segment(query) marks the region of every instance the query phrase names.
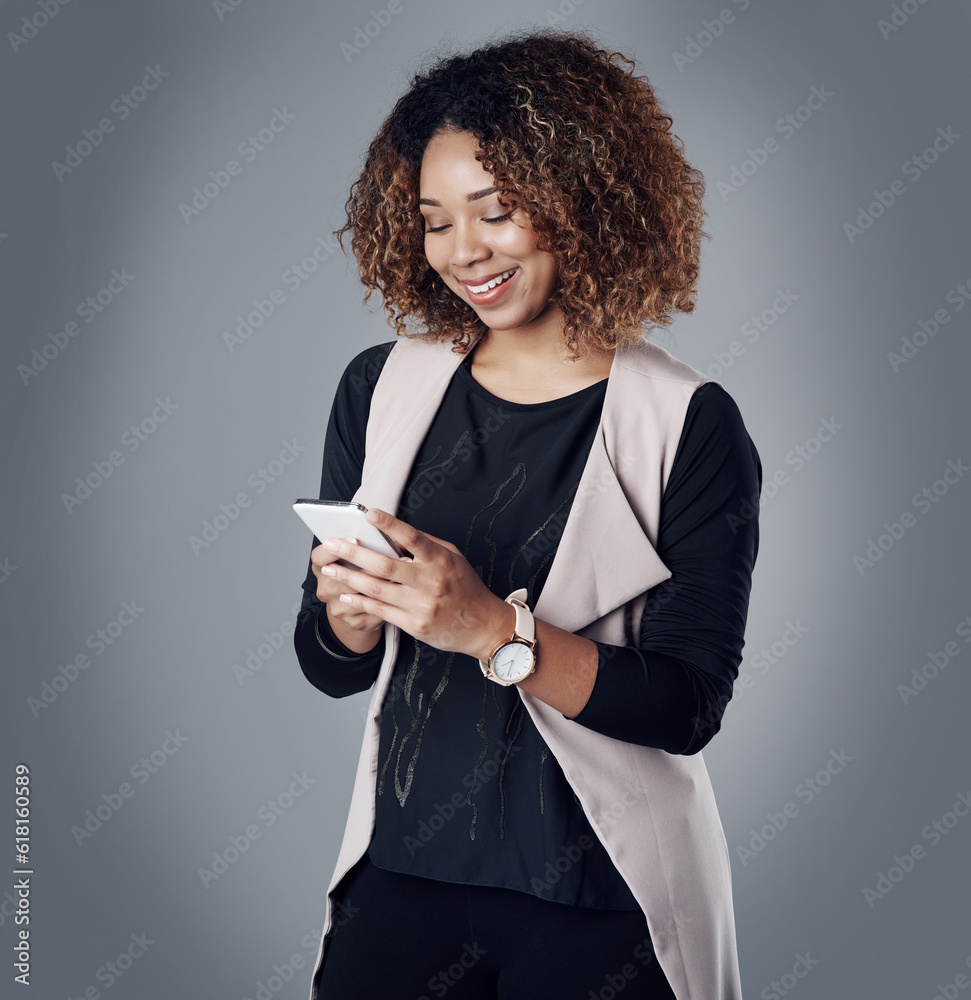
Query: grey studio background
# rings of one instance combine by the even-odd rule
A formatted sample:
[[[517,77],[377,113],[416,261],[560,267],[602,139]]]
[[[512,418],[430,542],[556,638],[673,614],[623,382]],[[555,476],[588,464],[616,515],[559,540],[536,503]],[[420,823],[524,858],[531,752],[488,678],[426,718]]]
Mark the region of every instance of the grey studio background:
[[[29,0],[0,9],[3,135],[0,216],[2,479],[3,767],[0,773],[2,995],[52,998],[305,998],[358,756],[366,695],[333,702],[304,681],[286,633],[294,619],[311,540],[289,504],[317,490],[325,425],[338,376],[356,352],[392,337],[381,313],[364,309],[355,270],[330,237],[370,136],[427,51],[463,47],[529,24],[584,28],[638,60],[672,115],[691,162],[706,174],[708,220],[698,310],[654,338],[678,357],[720,380],[737,401],[763,461],[762,536],[740,677],[721,732],[705,751],[732,855],[740,960],[746,997],[965,997],[971,978],[971,756],[966,718],[971,654],[969,353],[969,8],[956,0],[634,2],[382,0],[336,5],[306,0],[142,3]],[[29,876],[16,874],[15,768],[29,766]],[[29,904],[30,988],[14,982],[18,907]]]

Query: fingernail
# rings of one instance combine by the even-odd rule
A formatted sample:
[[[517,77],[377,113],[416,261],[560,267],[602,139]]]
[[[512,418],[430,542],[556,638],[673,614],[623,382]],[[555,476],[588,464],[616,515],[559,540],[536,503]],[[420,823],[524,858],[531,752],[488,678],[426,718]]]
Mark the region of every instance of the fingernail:
[[[334,567],[329,565],[325,565],[321,567],[321,573],[330,577],[336,576],[336,571]]]
[[[339,543],[336,539],[328,538],[323,541],[324,547],[331,551],[338,551],[339,547]]]

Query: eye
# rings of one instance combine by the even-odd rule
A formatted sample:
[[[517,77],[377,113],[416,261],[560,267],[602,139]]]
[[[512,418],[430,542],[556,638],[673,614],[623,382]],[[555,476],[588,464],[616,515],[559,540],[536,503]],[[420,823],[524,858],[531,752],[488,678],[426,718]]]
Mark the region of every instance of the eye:
[[[482,221],[490,224],[500,224],[508,221],[510,217],[510,213],[505,213],[498,216],[482,218]],[[450,223],[445,223],[438,226],[429,226],[426,221],[424,232],[426,234],[434,234],[443,232],[450,227]]]

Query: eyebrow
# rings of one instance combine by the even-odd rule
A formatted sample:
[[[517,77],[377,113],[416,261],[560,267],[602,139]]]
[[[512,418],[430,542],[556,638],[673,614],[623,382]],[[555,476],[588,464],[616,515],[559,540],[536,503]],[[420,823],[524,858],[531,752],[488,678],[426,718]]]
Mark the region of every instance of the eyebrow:
[[[466,196],[467,202],[472,202],[497,192],[498,188],[493,186],[474,192]],[[434,199],[422,198],[418,200],[420,205],[427,205],[435,207],[441,207],[441,203]]]

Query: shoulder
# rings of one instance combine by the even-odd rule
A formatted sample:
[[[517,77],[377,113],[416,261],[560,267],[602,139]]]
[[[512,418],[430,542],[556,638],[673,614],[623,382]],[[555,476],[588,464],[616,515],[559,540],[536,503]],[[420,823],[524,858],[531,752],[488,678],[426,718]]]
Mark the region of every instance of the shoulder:
[[[694,388],[710,379],[660,346],[649,341],[645,336],[636,342],[621,345],[616,349],[615,363],[621,371],[629,377],[653,381],[662,385],[666,383],[680,392],[686,391],[690,395]]]
[[[397,342],[391,341],[369,347],[361,351],[350,360],[345,369],[344,377],[355,377],[366,380],[372,384],[376,381],[391,351],[395,347]]]
[[[365,388],[372,393],[379,377],[387,365],[389,374],[400,373],[408,375],[416,371],[425,371],[427,365],[454,364],[456,356],[453,351],[451,342],[430,341],[416,336],[401,336],[396,340],[383,343],[366,349],[354,357],[345,370],[343,380],[352,384],[352,388],[360,389]]]
[[[677,471],[699,463],[716,468],[723,463],[738,463],[757,470],[760,466],[757,450],[748,433],[740,410],[731,394],[719,383],[643,337],[639,342],[619,348],[616,358],[630,405],[667,431],[669,442],[676,443],[674,465]]]
[[[611,372],[616,400],[614,405],[651,422],[654,427],[665,428],[666,437],[678,437],[692,396],[700,386],[710,381],[705,375],[675,357],[667,351],[643,337],[633,344],[623,344],[617,348]]]
[[[749,434],[737,403],[721,384],[715,381],[707,381],[695,389],[688,404],[674,465],[679,468],[700,463],[721,470],[724,474],[745,472],[761,476],[761,464],[757,449]]]
[[[744,426],[742,415],[736,401],[718,381],[707,381],[697,386],[693,391],[689,401],[686,419],[692,419],[710,428],[736,429]]]
[[[684,407],[684,421],[715,431],[719,429],[725,432],[744,431],[744,423],[736,402],[722,384],[675,357],[663,348],[644,339],[633,345],[626,345],[618,350],[616,361],[624,375],[635,382],[640,392],[658,400],[676,401]]]
[[[345,368],[338,385],[337,396],[346,400],[363,395],[369,398],[380,375],[391,351],[396,345],[395,340],[366,348],[353,357]]]

